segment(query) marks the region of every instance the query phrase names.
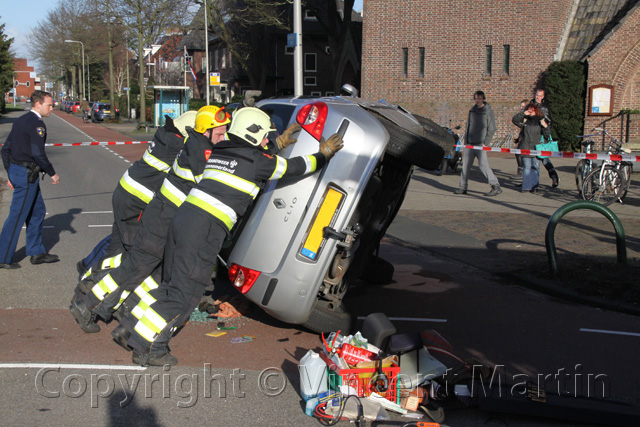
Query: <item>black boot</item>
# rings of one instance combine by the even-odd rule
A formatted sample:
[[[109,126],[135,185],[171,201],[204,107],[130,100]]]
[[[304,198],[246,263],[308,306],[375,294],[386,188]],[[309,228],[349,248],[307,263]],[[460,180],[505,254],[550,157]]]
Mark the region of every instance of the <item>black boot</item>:
[[[171,355],[166,348],[165,351],[161,353],[143,353],[136,350],[133,351],[132,362],[135,364],[142,366],[163,366],[167,365],[172,366],[177,364],[178,360],[175,356]]]
[[[100,331],[100,326],[96,322],[96,317],[88,308],[82,301],[74,297],[72,300],[69,308],[75,320],[86,333],[96,333]]]
[[[127,329],[120,325],[114,329],[111,334],[115,342],[123,348],[128,351],[132,351],[132,348],[128,346],[127,342],[131,334]]]

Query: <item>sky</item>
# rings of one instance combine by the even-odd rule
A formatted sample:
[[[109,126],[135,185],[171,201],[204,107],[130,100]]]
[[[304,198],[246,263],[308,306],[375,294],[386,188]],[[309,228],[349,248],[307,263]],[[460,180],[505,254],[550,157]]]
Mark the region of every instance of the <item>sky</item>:
[[[27,2],[14,0],[0,0],[0,24],[5,24],[4,32],[10,38],[14,38],[12,45],[12,49],[19,58],[28,58],[30,66],[36,66],[35,72],[39,72],[37,63],[34,63],[29,54],[27,43],[27,37],[36,26],[46,18],[48,12],[56,7],[58,2],[54,0],[28,0]],[[363,0],[355,0],[354,6],[354,10],[362,10]],[[28,4],[28,14],[24,14],[27,11],[26,4]]]

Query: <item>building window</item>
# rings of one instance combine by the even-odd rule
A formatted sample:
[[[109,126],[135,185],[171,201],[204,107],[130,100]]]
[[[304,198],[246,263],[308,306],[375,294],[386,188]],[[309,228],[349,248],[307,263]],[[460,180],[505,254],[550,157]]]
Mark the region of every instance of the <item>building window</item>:
[[[325,96],[330,97],[328,96],[333,96],[335,95],[334,92],[327,92],[326,91]]]
[[[317,84],[317,80],[315,76],[305,76],[304,79],[304,86],[316,86]]]
[[[308,9],[305,9],[304,20],[317,20],[316,14],[312,11]]]
[[[321,97],[322,95],[323,94],[319,91],[314,91],[310,92],[310,95],[314,97]]]
[[[28,81],[25,83],[27,87],[30,87],[30,81]]]
[[[403,48],[402,51],[403,58],[402,59],[403,63],[402,67],[402,73],[403,77],[408,77],[408,48]]]
[[[221,60],[221,69],[226,69],[226,49],[222,49]]]
[[[206,57],[202,57],[201,70],[205,70],[206,72],[207,64],[206,59],[207,59]]]
[[[485,69],[485,74],[490,76],[492,73],[492,46],[487,44],[486,48]]]
[[[285,47],[285,55],[293,55],[294,53],[295,47]]]
[[[509,75],[510,67],[510,45],[503,45],[503,74],[508,75]]]
[[[307,72],[315,72],[317,71],[317,67],[316,54],[314,53],[305,53],[304,58],[304,71]]]
[[[425,73],[425,48],[420,46],[419,51],[419,77],[424,77]]]

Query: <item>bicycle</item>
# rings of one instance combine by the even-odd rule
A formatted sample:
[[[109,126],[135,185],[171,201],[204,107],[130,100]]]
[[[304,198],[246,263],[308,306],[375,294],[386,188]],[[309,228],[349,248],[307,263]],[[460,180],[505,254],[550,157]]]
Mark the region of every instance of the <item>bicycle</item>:
[[[90,120],[89,111],[91,110],[86,110],[81,113],[83,113],[82,117],[83,119],[83,123],[88,123]]]
[[[589,159],[581,159],[577,164],[574,172],[576,185],[579,196],[581,194],[584,180],[589,173],[593,170],[599,166],[596,161]],[[598,132],[597,134],[579,135],[578,134],[577,138],[587,138],[587,141],[582,141],[583,151],[586,154],[590,154],[593,146],[596,143],[590,139],[593,137],[600,136],[603,134]]]
[[[584,200],[589,200],[597,202],[607,206],[618,200],[621,204],[626,195],[630,186],[633,163],[619,160],[604,160],[602,165],[598,168],[594,169],[585,177],[581,191],[581,195]],[[613,155],[623,153],[629,153],[632,151],[622,147],[622,142],[615,138],[604,129],[596,129],[609,138],[608,154]]]

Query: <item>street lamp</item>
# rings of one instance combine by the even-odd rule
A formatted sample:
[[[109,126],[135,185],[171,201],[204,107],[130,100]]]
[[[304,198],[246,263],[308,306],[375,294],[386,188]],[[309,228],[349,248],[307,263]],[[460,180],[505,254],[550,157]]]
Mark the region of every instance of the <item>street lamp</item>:
[[[85,77],[84,56],[84,46],[82,42],[80,41],[69,40],[65,40],[65,43],[79,43],[81,44],[82,52],[81,51],[82,59],[82,87],[83,99],[86,99],[85,82]]]

